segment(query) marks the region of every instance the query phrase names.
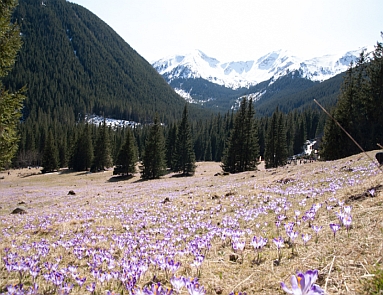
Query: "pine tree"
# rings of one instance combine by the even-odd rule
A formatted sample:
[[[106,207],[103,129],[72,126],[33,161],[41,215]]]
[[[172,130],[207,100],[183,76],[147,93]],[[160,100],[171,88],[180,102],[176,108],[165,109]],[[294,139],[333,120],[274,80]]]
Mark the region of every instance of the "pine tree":
[[[173,171],[177,172],[181,172],[181,174],[185,176],[194,174],[196,166],[195,165],[195,155],[193,147],[193,143],[192,139],[191,130],[188,120],[188,114],[187,105],[184,106],[183,114],[182,119],[178,128],[178,131],[176,143],[176,147],[174,155],[173,167]]]
[[[234,125],[229,137],[222,161],[222,169],[226,172],[235,173],[252,170],[255,170],[258,164],[259,150],[258,131],[256,122],[254,117],[255,113],[253,106],[252,99],[248,102],[246,98],[242,99],[238,112],[234,115]]]
[[[17,150],[18,146],[17,145],[19,138],[17,131],[17,125],[20,118],[22,105],[25,98],[24,94],[26,90],[25,87],[14,93],[11,93],[4,88],[2,83],[0,81],[0,170],[10,163]],[[7,0],[0,3],[0,78],[5,77],[13,66],[18,52],[21,47],[21,39],[19,29],[17,25],[11,23],[11,19],[12,13],[18,2],[15,0]]]
[[[159,178],[166,173],[166,168],[165,142],[162,127],[160,123],[157,114],[154,120],[154,124],[151,126],[148,137],[145,143],[145,147],[144,154],[142,158],[142,162],[144,167],[142,171],[141,177],[144,179],[154,179]]]
[[[95,147],[94,148],[94,158],[92,166],[92,171],[99,171],[103,170],[112,166],[112,162],[110,145],[109,132],[104,118],[104,122],[99,127],[97,132],[98,134]]]
[[[45,173],[52,172],[58,170],[59,166],[58,159],[58,150],[54,142],[52,131],[50,130],[45,141],[44,154],[43,152],[42,164],[43,168],[42,172]]]
[[[137,149],[132,131],[129,127],[126,131],[125,141],[118,154],[115,168],[113,174],[119,174],[126,175],[133,174],[137,171],[135,167],[138,160],[137,153]]]

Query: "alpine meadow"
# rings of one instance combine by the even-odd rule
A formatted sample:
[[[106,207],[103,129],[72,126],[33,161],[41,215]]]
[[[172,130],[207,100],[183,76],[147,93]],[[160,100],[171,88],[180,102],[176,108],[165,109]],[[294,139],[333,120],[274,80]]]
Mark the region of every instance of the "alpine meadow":
[[[151,65],[108,25],[84,7],[64,0],[3,0],[0,7],[0,295],[32,294],[184,295],[321,294],[382,294],[383,290],[383,177],[383,118],[383,42],[377,41],[372,50],[363,49],[355,59],[350,55],[342,56],[334,74],[323,68],[315,70],[316,80],[309,80],[310,61],[300,62],[301,69],[286,68],[293,63],[279,51],[264,57],[270,62],[279,59],[289,65],[275,75],[268,71],[266,80],[251,84],[235,75],[237,85],[233,88],[213,76],[197,75],[199,69],[186,67],[189,56],[160,61]],[[215,66],[219,62],[197,51],[197,56]],[[231,69],[215,67],[218,77]],[[255,63],[223,64],[229,68]],[[264,69],[270,66],[262,59]]]

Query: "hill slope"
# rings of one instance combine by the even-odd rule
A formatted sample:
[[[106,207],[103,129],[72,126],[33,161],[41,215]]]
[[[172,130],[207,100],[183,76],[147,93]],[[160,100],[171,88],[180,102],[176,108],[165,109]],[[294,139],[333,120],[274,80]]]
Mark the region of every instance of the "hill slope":
[[[18,88],[26,83],[29,89],[27,94],[28,98],[25,104],[25,118],[31,116],[37,119],[45,115],[49,121],[52,117],[61,122],[74,122],[88,113],[104,114],[111,117],[120,118],[142,122],[150,121],[156,111],[164,115],[164,120],[172,119],[181,113],[185,101],[178,96],[157,72],[153,69],[149,63],[136,52],[106,24],[96,16],[86,9],[78,5],[62,0],[49,1],[20,0],[19,5],[14,14],[14,18],[20,25],[24,44],[20,53],[14,69],[4,83],[12,88]]]

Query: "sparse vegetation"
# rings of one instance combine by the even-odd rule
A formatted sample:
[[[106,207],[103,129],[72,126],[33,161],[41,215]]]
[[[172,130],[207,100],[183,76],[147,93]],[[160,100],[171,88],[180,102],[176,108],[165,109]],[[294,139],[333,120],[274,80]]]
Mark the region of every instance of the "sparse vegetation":
[[[35,170],[13,170],[1,180],[0,215],[1,242],[0,293],[6,293],[9,288],[17,288],[20,281],[25,292],[39,286],[39,294],[55,294],[66,287],[70,294],[105,294],[107,290],[120,294],[129,294],[129,289],[146,288],[171,289],[177,294],[175,284],[182,284],[180,277],[188,278],[188,286],[201,294],[229,294],[239,292],[250,294],[285,294],[279,284],[284,281],[290,289],[290,277],[298,271],[318,270],[317,283],[327,294],[368,294],[380,285],[381,243],[383,236],[383,225],[380,217],[383,213],[382,172],[363,153],[342,160],[293,165],[266,170],[260,165],[260,170],[222,176],[219,163],[199,162],[193,177],[179,178],[169,175],[147,182],[139,181],[139,175],[117,183],[107,181],[114,177],[112,169],[102,173],[60,173],[32,175]],[[329,223],[341,225],[335,237]],[[268,240],[260,249],[256,248],[260,236]],[[10,214],[16,207],[26,210],[26,214]],[[281,237],[284,241],[278,249],[273,240]],[[187,287],[180,287],[180,294],[189,294]],[[344,220],[346,216],[352,216],[351,224]],[[299,233],[297,237],[290,232],[290,228]],[[75,195],[68,195],[69,190],[75,191]]]

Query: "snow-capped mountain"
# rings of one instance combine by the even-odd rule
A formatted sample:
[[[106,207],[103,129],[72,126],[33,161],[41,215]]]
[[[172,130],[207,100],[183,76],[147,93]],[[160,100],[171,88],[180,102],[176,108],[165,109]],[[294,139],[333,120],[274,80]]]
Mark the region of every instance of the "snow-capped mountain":
[[[346,71],[351,62],[355,62],[363,48],[341,54],[326,55],[305,60],[294,55],[287,51],[281,50],[271,52],[255,60],[234,62],[226,62],[222,63],[216,59],[208,56],[199,50],[195,50],[189,53],[182,55],[176,55],[161,59],[151,64],[166,80],[169,83],[177,79],[190,79],[201,78],[213,83],[225,86],[229,88],[236,89],[243,87],[249,87],[268,80],[273,77],[276,79],[289,73],[298,70],[302,78],[306,78],[315,81],[324,81],[342,72]]]

